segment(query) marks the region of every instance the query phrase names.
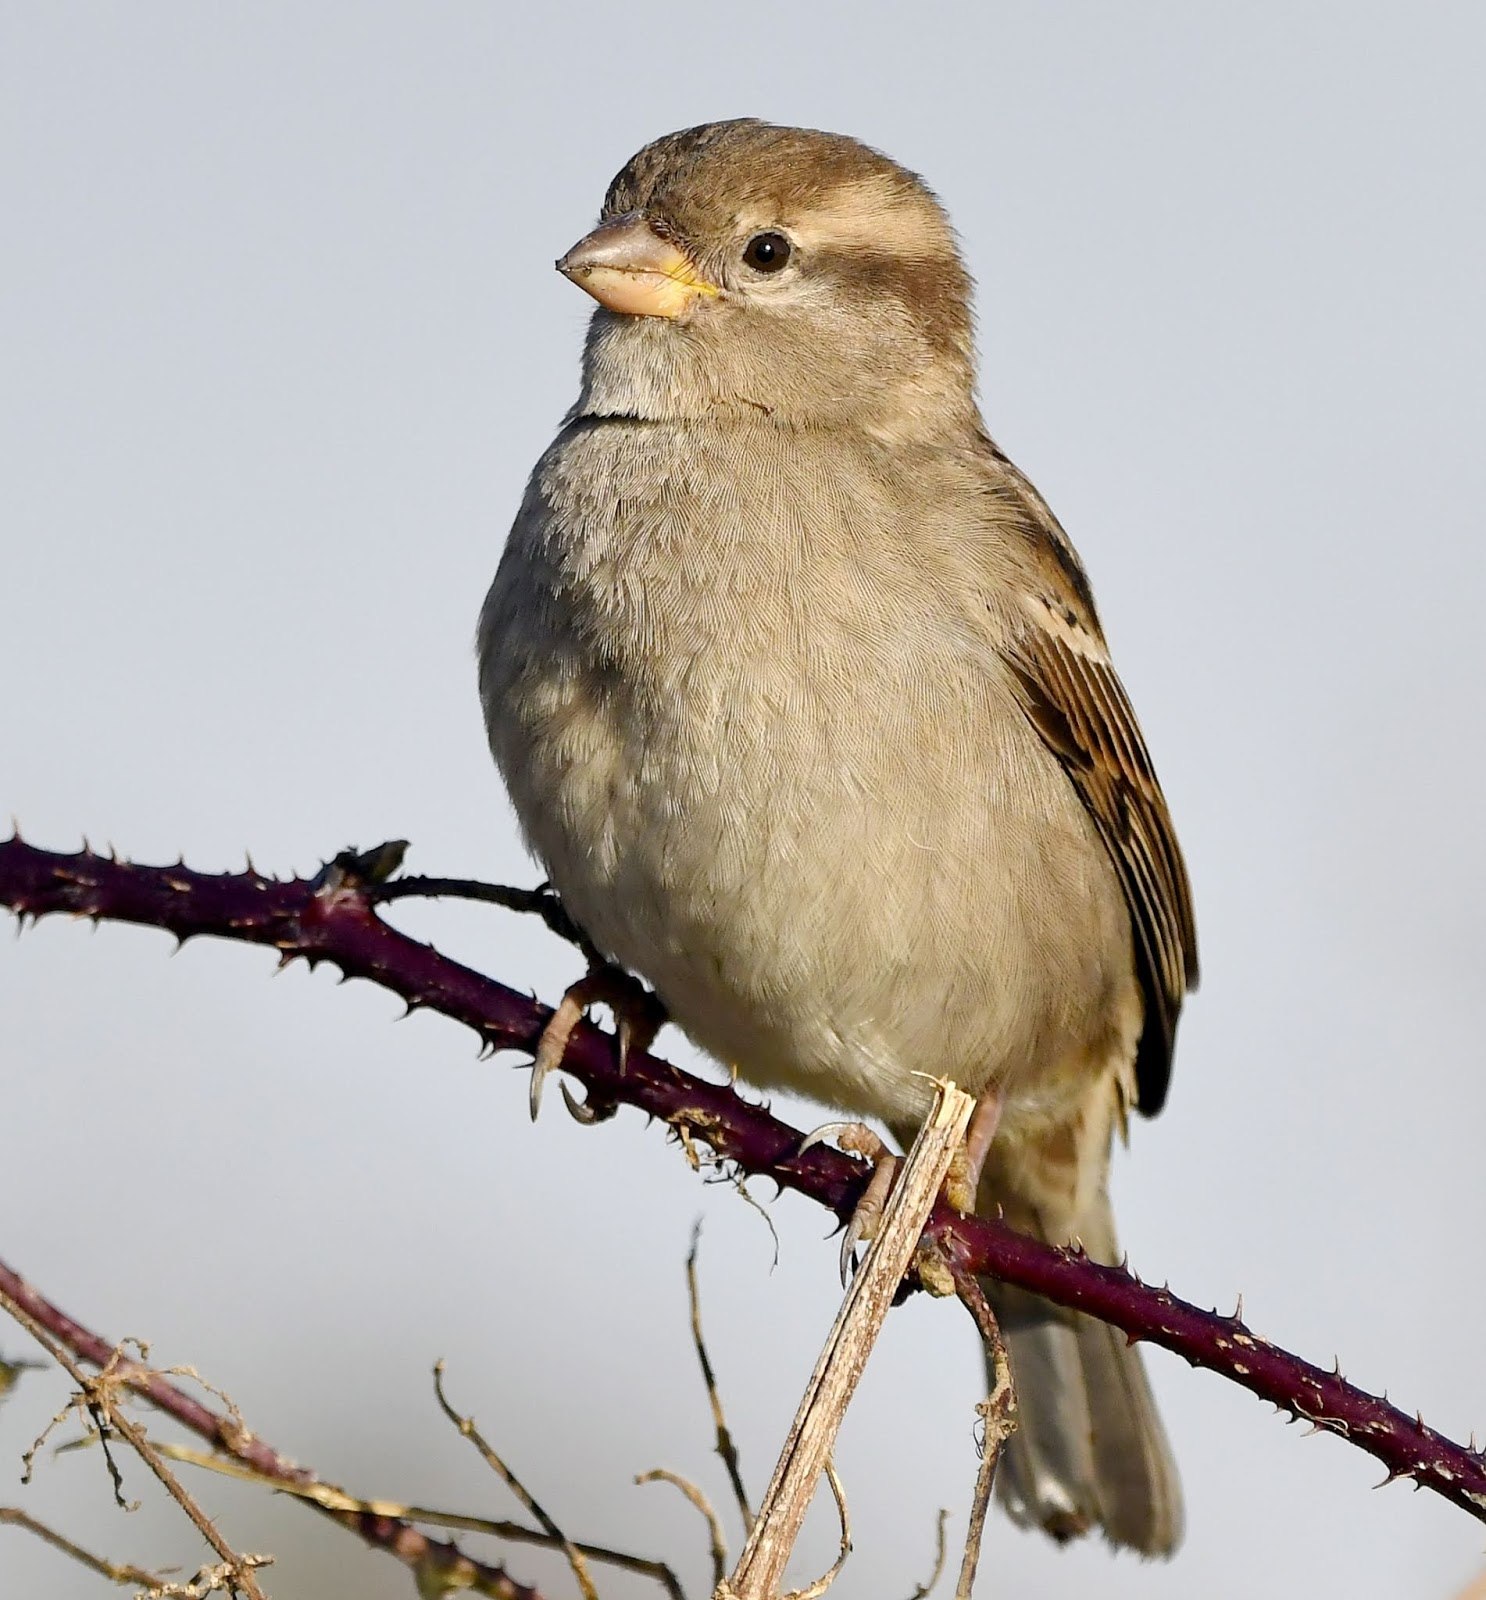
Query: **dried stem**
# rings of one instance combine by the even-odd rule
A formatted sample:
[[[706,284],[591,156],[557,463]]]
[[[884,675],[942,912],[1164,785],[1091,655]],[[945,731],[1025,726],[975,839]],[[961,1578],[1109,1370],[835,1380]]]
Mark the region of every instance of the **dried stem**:
[[[142,1586],[147,1589],[161,1587],[165,1582],[164,1577],[128,1563],[117,1563],[92,1554],[61,1534],[19,1508],[0,1506],[0,1525],[13,1525],[29,1531],[49,1545],[95,1573],[117,1584]]]
[[[455,1411],[449,1402],[443,1388],[444,1362],[438,1361],[433,1370],[435,1392],[440,1408],[463,1436],[471,1441],[485,1462],[504,1482],[524,1507],[535,1517],[554,1544],[564,1552],[584,1600],[599,1600],[584,1555],[562,1531],[483,1436],[472,1419]]]
[[[703,1376],[715,1429],[715,1448],[724,1465],[742,1520],[745,1535],[752,1529],[753,1517],[742,1475],[737,1449],[727,1424],[715,1373],[710,1360],[703,1332],[697,1271],[697,1261],[702,1223],[700,1217],[694,1225],[686,1266],[691,1329],[694,1344]]]
[[[953,1156],[962,1143],[975,1101],[949,1083],[940,1083],[932,1112],[922,1127],[887,1200],[866,1258],[852,1281],[803,1396],[745,1548],[730,1579],[717,1590],[715,1600],[777,1600],[785,1568],[823,1470],[827,1467],[841,1422],[906,1271],[919,1245],[925,1220],[942,1187]],[[833,1473],[828,1473],[844,1514],[844,1501]],[[847,1553],[849,1541],[843,1531],[843,1550],[832,1577]]]
[[[804,1588],[788,1592],[782,1600],[820,1600],[840,1574],[852,1550],[851,1524],[845,1489],[832,1459],[828,1454],[824,1466],[824,1472],[833,1495],[838,1515],[839,1536],[838,1553],[832,1564],[820,1578]]]
[[[0,1307],[22,1326],[72,1378],[104,1441],[110,1428],[124,1438],[146,1464],[230,1572],[233,1591],[239,1590],[251,1600],[266,1600],[251,1568],[263,1562],[250,1560],[235,1553],[197,1502],[189,1495],[147,1438],[145,1430],[122,1412],[117,1403],[117,1390],[128,1385],[119,1370],[123,1359],[115,1349],[97,1377],[84,1372],[70,1351],[21,1303],[0,1287]],[[120,1487],[117,1469],[109,1462],[118,1495]]]
[[[637,1476],[634,1483],[641,1485],[653,1482],[663,1482],[675,1487],[702,1516],[708,1528],[714,1590],[725,1578],[728,1551],[724,1531],[715,1507],[697,1484],[679,1474],[664,1468],[655,1468]]]
[[[303,1489],[316,1483],[313,1473],[286,1460],[234,1418],[214,1411],[149,1367],[119,1357],[117,1348],[61,1311],[4,1263],[0,1261],[0,1297],[27,1329],[43,1328],[53,1342],[93,1366],[110,1371],[110,1383],[132,1390],[196,1435],[283,1487]],[[492,1600],[543,1600],[538,1591],[511,1578],[503,1568],[468,1557],[455,1544],[435,1541],[407,1522],[385,1515],[318,1506],[322,1512],[357,1534],[369,1544],[397,1557],[426,1583],[430,1591],[464,1589]]]
[[[949,1514],[947,1509],[941,1507],[936,1519],[936,1550],[934,1564],[927,1579],[917,1585],[908,1600],[924,1600],[937,1585],[943,1572],[947,1557],[946,1527]]]
[[[353,1496],[341,1487],[319,1480],[301,1485],[271,1478],[236,1461],[179,1444],[161,1443],[156,1448],[168,1459],[296,1497],[328,1512],[344,1512],[481,1534],[513,1542],[560,1549],[565,1540],[519,1522],[425,1507],[383,1498],[369,1499]],[[586,1558],[655,1580],[673,1600],[685,1600],[678,1579],[666,1563],[585,1541],[573,1541],[575,1548]]]
[[[378,982],[414,1008],[430,1008],[470,1027],[490,1049],[532,1051],[551,1010],[442,955],[381,921],[366,891],[332,873],[319,880],[272,880],[253,871],[212,877],[179,866],[153,869],[83,851],[73,856],[36,849],[17,837],[0,843],[0,902],[25,918],[60,912],[168,929],[180,939],[207,934],[271,946],[288,960],[331,961],[347,975]],[[1451,1440],[1393,1405],[1253,1334],[1239,1318],[1204,1310],[1123,1271],[1022,1236],[996,1220],[958,1215],[942,1205],[931,1216],[925,1236],[953,1267],[997,1278],[1104,1321],[1230,1379],[1285,1412],[1350,1441],[1383,1463],[1390,1478],[1407,1477],[1486,1522],[1486,1454]],[[800,1155],[801,1133],[730,1089],[681,1072],[655,1056],[635,1051],[620,1074],[612,1036],[586,1023],[574,1029],[563,1069],[586,1086],[591,1102],[632,1105],[674,1128],[683,1124],[746,1175],[763,1174],[848,1218],[867,1177],[860,1163],[819,1145]]]
[[[977,1476],[960,1573],[956,1589],[956,1600],[969,1600],[973,1589],[985,1521],[1002,1448],[1016,1428],[1016,1405],[1013,1377],[1006,1345],[993,1311],[975,1277],[956,1270],[954,1277],[956,1291],[975,1319],[991,1363],[994,1378],[989,1395],[976,1408],[983,1427],[980,1467]]]

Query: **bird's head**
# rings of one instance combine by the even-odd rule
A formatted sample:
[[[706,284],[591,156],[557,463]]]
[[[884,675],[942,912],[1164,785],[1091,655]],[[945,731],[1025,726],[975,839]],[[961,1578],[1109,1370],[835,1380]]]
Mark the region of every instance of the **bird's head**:
[[[970,284],[943,208],[918,177],[852,138],[743,119],[704,125],[656,139],[631,159],[608,188],[599,224],[557,263],[558,269],[600,303],[589,336],[580,413],[695,419],[722,411],[756,415],[785,427],[860,426],[891,436],[919,435],[961,423],[974,414]]]

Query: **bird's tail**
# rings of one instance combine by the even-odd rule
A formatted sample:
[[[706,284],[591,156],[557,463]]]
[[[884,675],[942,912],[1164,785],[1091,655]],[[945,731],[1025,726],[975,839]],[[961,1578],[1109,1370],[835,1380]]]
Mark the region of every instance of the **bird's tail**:
[[[1172,1554],[1182,1538],[1184,1518],[1178,1475],[1139,1353],[1117,1329],[1082,1314],[1062,1310],[1027,1292],[987,1280],[984,1285],[1007,1341],[1018,1405],[1018,1427],[1008,1442],[997,1474],[996,1493],[1015,1521],[1041,1527],[1060,1543],[1099,1527],[1113,1544],[1151,1556]],[[1075,1231],[1090,1257],[1112,1266],[1120,1260],[1108,1198],[1101,1188]]]

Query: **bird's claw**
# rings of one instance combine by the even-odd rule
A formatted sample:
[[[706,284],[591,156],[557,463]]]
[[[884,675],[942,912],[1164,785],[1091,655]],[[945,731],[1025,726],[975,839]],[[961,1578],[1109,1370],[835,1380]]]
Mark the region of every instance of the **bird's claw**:
[[[891,1154],[885,1143],[870,1127],[859,1121],[838,1121],[821,1124],[804,1137],[796,1153],[800,1155],[829,1139],[834,1139],[839,1149],[850,1154],[861,1155],[875,1165]]]
[[[856,1247],[859,1242],[870,1241],[875,1237],[900,1164],[900,1158],[889,1153],[874,1134],[873,1139],[880,1153],[876,1158],[871,1176],[856,1205],[843,1234],[839,1262],[840,1276],[843,1289],[847,1287],[857,1267]]]
[[[839,1279],[843,1290],[848,1287],[857,1269],[856,1247],[865,1232],[859,1208],[853,1215],[847,1226],[843,1231],[838,1262]]]
[[[534,1058],[529,1091],[529,1105],[531,1120],[536,1121],[539,1114],[546,1077],[563,1061],[573,1029],[584,1014],[588,1001],[583,992],[586,980],[582,980],[569,989],[543,1029]]]
[[[591,1097],[587,1100],[581,1100],[573,1094],[566,1083],[561,1083],[560,1088],[566,1107],[573,1119],[583,1125],[590,1126],[602,1121],[607,1120],[615,1114],[617,1108],[612,1102],[596,1104]]]
[[[874,1237],[896,1174],[898,1160],[874,1131],[861,1122],[841,1121],[822,1124],[811,1131],[800,1144],[797,1154],[801,1154],[831,1138],[845,1152],[865,1157],[873,1165],[872,1173],[844,1230],[840,1247],[839,1266],[842,1285],[846,1287],[855,1271],[857,1245]]]
[[[661,1000],[629,974],[614,966],[596,968],[569,988],[545,1026],[535,1051],[529,1093],[530,1114],[534,1122],[539,1114],[546,1077],[563,1062],[573,1030],[592,1004],[604,1003],[616,1013],[618,1069],[622,1076],[631,1053],[646,1051],[667,1017]],[[613,1113],[578,1101],[564,1088],[567,1106],[578,1121],[586,1123],[602,1120]]]
[[[647,1051],[668,1018],[664,1004],[657,995],[628,974],[609,968],[617,977],[616,987],[605,996],[615,1013],[618,1044],[618,1065],[620,1076],[624,1075],[630,1055]]]
[[[846,1136],[862,1125],[847,1121],[839,1121],[821,1124],[808,1133],[800,1143],[797,1154],[802,1155],[812,1148],[824,1144],[828,1139]]]

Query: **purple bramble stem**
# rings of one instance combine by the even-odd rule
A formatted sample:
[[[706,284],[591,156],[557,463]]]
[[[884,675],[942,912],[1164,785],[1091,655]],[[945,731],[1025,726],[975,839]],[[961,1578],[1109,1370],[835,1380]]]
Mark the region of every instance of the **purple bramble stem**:
[[[355,876],[332,868],[315,880],[273,880],[256,872],[208,876],[180,866],[146,867],[85,851],[71,856],[37,849],[17,837],[0,844],[0,901],[24,919],[60,912],[163,928],[183,939],[203,934],[267,945],[287,960],[331,961],[348,976],[368,979],[399,995],[410,1009],[429,1008],[466,1025],[492,1050],[532,1051],[552,1010],[414,940],[383,921]],[[1384,1464],[1390,1478],[1410,1478],[1486,1522],[1486,1453],[1458,1444],[1386,1401],[1260,1338],[1238,1319],[1199,1308],[1126,1272],[1022,1236],[998,1221],[960,1215],[942,1204],[932,1214],[924,1235],[960,1270],[989,1275],[1110,1323],[1133,1339],[1150,1341],[1229,1379],[1295,1416],[1351,1441]],[[698,1079],[645,1052],[632,1053],[621,1076],[613,1037],[585,1021],[574,1029],[562,1069],[584,1085],[595,1110],[627,1103],[701,1141],[747,1175],[765,1175],[847,1219],[866,1180],[864,1165],[823,1145],[798,1154],[803,1134],[728,1087]]]

